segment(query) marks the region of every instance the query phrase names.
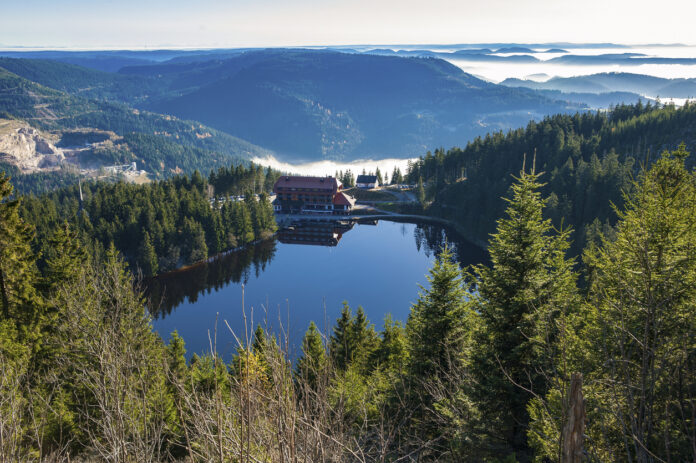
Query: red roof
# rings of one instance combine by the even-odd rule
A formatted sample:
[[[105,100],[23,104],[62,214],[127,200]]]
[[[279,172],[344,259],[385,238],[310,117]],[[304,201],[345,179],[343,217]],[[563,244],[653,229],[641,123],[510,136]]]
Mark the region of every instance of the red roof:
[[[276,182],[273,189],[275,193],[280,188],[292,188],[313,189],[328,190],[334,192],[338,191],[342,186],[341,182],[333,177],[320,177],[298,176],[281,176]]]
[[[333,200],[333,204],[335,205],[354,206],[354,205],[356,201],[353,197],[346,194],[342,192],[338,192],[335,196]]]

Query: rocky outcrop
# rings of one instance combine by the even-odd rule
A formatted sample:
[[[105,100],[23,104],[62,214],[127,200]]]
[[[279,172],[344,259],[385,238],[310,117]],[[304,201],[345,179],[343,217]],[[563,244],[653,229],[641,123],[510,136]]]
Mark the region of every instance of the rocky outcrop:
[[[32,172],[37,170],[55,168],[66,159],[61,149],[56,147],[50,140],[34,128],[18,121],[6,121],[0,120],[0,161],[7,162],[16,166],[25,172]]]

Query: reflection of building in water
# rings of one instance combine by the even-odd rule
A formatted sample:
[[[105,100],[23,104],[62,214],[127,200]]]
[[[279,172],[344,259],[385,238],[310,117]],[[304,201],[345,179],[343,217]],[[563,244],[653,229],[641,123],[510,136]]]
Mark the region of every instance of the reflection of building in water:
[[[353,228],[353,222],[343,221],[298,221],[289,226],[283,228],[278,231],[278,239],[281,243],[292,244],[314,245],[327,246],[337,246],[343,234]]]

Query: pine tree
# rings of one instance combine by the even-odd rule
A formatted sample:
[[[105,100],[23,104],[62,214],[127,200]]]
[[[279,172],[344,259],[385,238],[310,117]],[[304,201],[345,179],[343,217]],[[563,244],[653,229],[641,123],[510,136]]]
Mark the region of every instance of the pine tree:
[[[296,374],[310,389],[314,390],[317,388],[319,379],[323,373],[327,362],[325,349],[319,332],[314,322],[310,322],[309,327],[303,338],[302,347],[302,356],[298,359],[296,369]]]
[[[151,276],[156,274],[158,270],[158,258],[149,233],[145,230],[139,252],[139,263],[143,273],[146,276]]]
[[[632,196],[626,196],[624,211],[618,211],[619,218],[615,240],[604,238],[600,246],[589,251],[584,258],[592,272],[583,337],[589,344],[593,370],[587,377],[604,386],[592,399],[599,405],[589,411],[590,435],[608,445],[603,452],[617,460],[645,462],[660,461],[693,461],[696,457],[693,437],[696,433],[696,424],[693,419],[693,405],[696,401],[696,307],[696,176],[685,168],[684,161],[688,155],[683,144],[676,151],[664,153],[651,169],[642,173]],[[604,437],[608,435],[616,437],[614,443]]]
[[[437,459],[440,452],[444,452],[448,446],[453,450],[455,442],[468,424],[468,416],[471,412],[466,397],[469,380],[468,370],[471,332],[474,326],[474,316],[466,300],[462,276],[459,266],[454,261],[450,250],[446,245],[441,251],[429,273],[428,280],[430,288],[423,288],[416,303],[412,306],[406,327],[408,353],[407,378],[409,406],[413,411],[411,422],[412,431],[423,442],[434,442],[429,446],[434,453],[424,452],[423,459]]]
[[[482,325],[476,339],[477,348],[475,352],[473,366],[477,387],[475,393],[478,407],[482,413],[483,433],[503,440],[499,452],[513,452],[521,456],[527,452],[526,434],[529,419],[526,407],[533,395],[544,395],[550,386],[547,381],[553,359],[553,346],[557,337],[557,318],[577,305],[576,278],[572,271],[572,261],[566,260],[569,230],[554,234],[550,220],[543,218],[544,201],[538,191],[543,185],[538,181],[540,174],[535,173],[533,168],[531,173],[522,172],[512,187],[512,199],[506,199],[508,206],[505,217],[498,220],[496,233],[491,236],[489,247],[492,266],[477,266],[469,281],[477,291],[471,295]]]
[[[8,177],[0,171],[0,312],[4,319],[12,319],[21,333],[30,338],[37,335],[36,331],[42,314],[42,304],[36,288],[38,277],[35,261],[35,256],[31,248],[31,244],[34,234],[33,228],[24,222],[19,215],[20,199],[11,199],[14,190]],[[33,334],[29,335],[30,330]]]
[[[341,312],[341,316],[337,321],[332,334],[329,344],[329,351],[336,368],[341,371],[345,370],[350,360],[350,351],[349,340],[351,327],[353,318],[352,313],[347,301],[343,301],[343,307]]]
[[[422,206],[425,206],[426,196],[423,182],[422,177],[419,177],[416,191],[418,203]]]

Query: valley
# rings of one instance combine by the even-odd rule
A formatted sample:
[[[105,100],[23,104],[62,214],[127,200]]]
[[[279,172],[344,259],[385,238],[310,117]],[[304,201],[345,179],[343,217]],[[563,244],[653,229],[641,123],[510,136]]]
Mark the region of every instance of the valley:
[[[269,47],[140,49],[0,49],[0,461],[153,463],[224,462],[420,462],[557,463],[690,461],[694,459],[696,384],[696,160],[696,48],[690,45],[545,42],[379,45],[326,45]],[[156,30],[173,11],[188,12],[176,34],[209,34],[188,6],[169,4],[124,22],[133,33],[143,24]],[[564,7],[558,3],[547,11],[516,4],[495,15],[536,18]],[[320,35],[323,20],[306,29]],[[391,16],[416,5],[398,4]],[[229,5],[236,13],[257,7]],[[312,15],[286,17],[300,24]],[[225,31],[242,27],[229,19]],[[80,10],[99,10],[98,2]]]

